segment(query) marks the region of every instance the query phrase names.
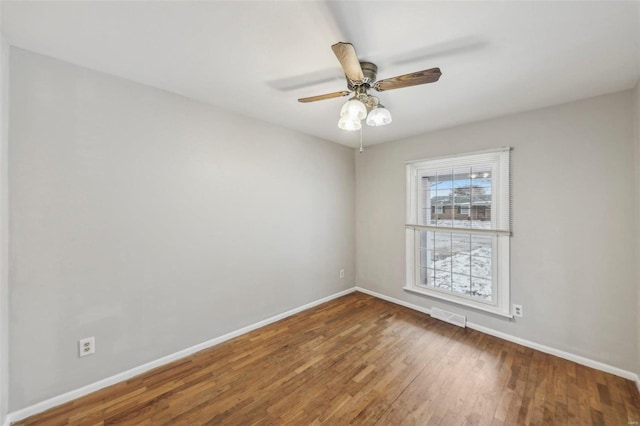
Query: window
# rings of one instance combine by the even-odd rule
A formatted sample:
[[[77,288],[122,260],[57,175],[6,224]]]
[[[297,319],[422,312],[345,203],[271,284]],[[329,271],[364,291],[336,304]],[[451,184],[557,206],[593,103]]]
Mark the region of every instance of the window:
[[[407,265],[405,290],[443,299],[501,315],[510,316],[509,305],[510,186],[509,167],[510,147],[494,151],[412,162],[407,164],[407,222],[406,229]]]

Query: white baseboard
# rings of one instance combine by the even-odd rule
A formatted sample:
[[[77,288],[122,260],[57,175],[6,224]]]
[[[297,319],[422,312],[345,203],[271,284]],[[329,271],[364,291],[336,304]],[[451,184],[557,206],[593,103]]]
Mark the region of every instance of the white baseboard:
[[[430,315],[431,313],[430,309],[426,308],[407,302],[388,296],[360,287],[356,287],[356,291],[364,293],[380,299],[388,301],[395,304],[399,305]]]
[[[353,287],[348,289],[306,304],[274,316],[196,345],[144,364],[134,368],[63,394],[7,414],[3,426],[8,426],[12,423],[42,412],[54,407],[89,394],[96,391],[131,378],[155,368],[224,342],[236,337],[293,315],[321,304],[354,292],[357,287]]]
[[[471,322],[467,322],[467,327],[508,341],[565,359],[575,362],[582,365],[609,373],[634,381],[640,393],[640,377],[635,373],[597,361],[564,351],[518,337],[505,333]],[[430,310],[426,308],[372,291],[357,286],[355,290],[364,293],[423,313],[430,314]]]

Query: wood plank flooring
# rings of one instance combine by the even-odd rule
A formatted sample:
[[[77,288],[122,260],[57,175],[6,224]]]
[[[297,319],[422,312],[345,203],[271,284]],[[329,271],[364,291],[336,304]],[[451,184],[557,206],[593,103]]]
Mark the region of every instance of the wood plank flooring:
[[[512,425],[521,424],[622,425],[639,424],[640,398],[633,382],[472,330],[459,328],[430,318],[426,315],[359,293],[354,293],[298,314],[237,338],[19,422],[20,425],[115,425],[219,425],[285,424],[446,425]]]

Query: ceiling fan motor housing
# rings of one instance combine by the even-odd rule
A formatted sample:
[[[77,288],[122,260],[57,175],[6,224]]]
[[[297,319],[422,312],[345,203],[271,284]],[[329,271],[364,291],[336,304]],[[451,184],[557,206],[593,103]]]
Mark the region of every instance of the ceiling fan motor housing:
[[[361,66],[364,77],[362,84],[354,85],[347,77],[348,86],[350,90],[354,90],[358,86],[365,86],[369,89],[376,80],[378,68],[375,64],[368,62],[360,62],[360,66]]]

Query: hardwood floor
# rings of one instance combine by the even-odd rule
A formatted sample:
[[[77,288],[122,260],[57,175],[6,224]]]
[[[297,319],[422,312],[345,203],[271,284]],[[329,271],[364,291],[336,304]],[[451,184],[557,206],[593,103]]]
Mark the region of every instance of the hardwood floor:
[[[621,425],[636,424],[640,419],[640,398],[633,382],[471,330],[459,328],[430,318],[426,315],[359,293],[353,293],[144,374],[22,421],[19,425],[98,424],[150,425],[249,424],[342,424],[391,425],[534,424]]]

